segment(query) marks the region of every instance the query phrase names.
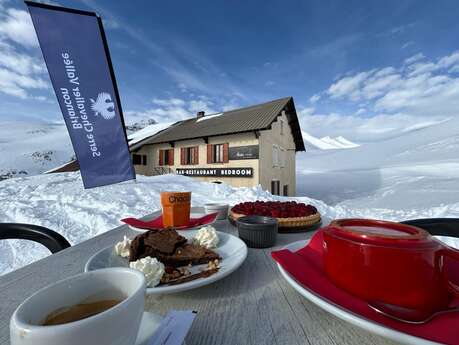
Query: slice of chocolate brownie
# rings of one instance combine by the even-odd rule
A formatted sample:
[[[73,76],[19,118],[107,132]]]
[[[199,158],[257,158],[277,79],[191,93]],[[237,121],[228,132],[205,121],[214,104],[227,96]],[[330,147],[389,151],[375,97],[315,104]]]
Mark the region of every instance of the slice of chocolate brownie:
[[[177,248],[173,255],[160,255],[157,259],[167,265],[175,267],[185,266],[189,264],[196,265],[201,264],[205,264],[216,259],[220,260],[221,259],[219,255],[213,251],[202,246],[188,243]]]
[[[186,238],[180,235],[174,229],[153,229],[135,237],[131,243],[130,250],[129,261],[134,261],[147,256],[156,257],[159,259],[159,256],[164,255],[171,255],[175,252],[177,248],[183,245],[187,242]]]

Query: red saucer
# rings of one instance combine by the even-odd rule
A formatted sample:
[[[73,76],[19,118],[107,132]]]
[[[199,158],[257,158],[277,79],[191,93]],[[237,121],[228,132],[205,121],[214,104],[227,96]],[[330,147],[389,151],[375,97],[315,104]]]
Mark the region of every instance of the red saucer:
[[[325,273],[323,267],[323,235],[320,229],[312,238],[308,245],[301,249],[293,253],[288,250],[272,251],[272,257],[301,285],[321,298],[337,305],[341,308],[357,315],[363,318],[400,332],[428,340],[441,343],[450,344],[459,344],[459,313],[449,313],[437,316],[430,321],[424,324],[410,324],[397,321],[384,316],[376,312],[367,305],[367,302],[352,295],[340,289],[330,282]],[[459,264],[452,260],[447,260],[446,264],[449,275],[452,282],[459,285]],[[459,305],[459,300],[454,300],[450,305]]]
[[[162,214],[156,218],[152,220],[148,221],[143,221],[139,219],[130,217],[131,218],[127,218],[120,220],[123,222],[133,227],[143,229],[149,230],[154,229],[164,229],[163,221],[162,218]],[[188,225],[180,227],[175,227],[175,229],[183,230],[187,230],[192,229],[199,226],[204,226],[213,223],[216,219],[218,212],[215,213],[207,214],[202,217],[196,218],[190,218],[190,221]]]

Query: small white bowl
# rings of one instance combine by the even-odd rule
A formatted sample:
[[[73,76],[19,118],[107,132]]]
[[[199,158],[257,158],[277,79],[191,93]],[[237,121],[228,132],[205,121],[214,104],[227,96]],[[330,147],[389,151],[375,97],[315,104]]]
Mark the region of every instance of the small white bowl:
[[[218,214],[216,219],[218,220],[222,220],[227,219],[229,206],[228,204],[210,203],[204,205],[206,214],[207,213],[213,213],[218,212]]]

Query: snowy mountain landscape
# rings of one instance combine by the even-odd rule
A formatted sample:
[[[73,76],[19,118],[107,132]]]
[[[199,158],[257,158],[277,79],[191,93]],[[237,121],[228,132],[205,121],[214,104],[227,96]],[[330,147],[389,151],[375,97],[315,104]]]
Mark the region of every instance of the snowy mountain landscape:
[[[359,147],[360,145],[352,142],[341,136],[335,138],[329,137],[331,136],[326,136],[320,139],[302,130],[302,135],[307,151],[314,150],[330,150],[345,149]]]
[[[363,143],[359,147],[340,137],[319,139],[302,132],[306,145],[316,143],[315,148],[297,154],[297,197],[292,199],[316,205],[326,221],[334,218],[357,217],[402,220],[429,217],[459,217],[459,122],[456,118],[441,122],[434,122],[429,125],[417,126],[386,139]],[[9,159],[2,154],[2,168],[7,164],[37,176],[21,176],[0,182],[0,199],[2,203],[0,218],[5,222],[21,222],[42,225],[61,232],[73,245],[119,225],[119,220],[128,216],[142,216],[159,208],[159,193],[166,189],[193,191],[192,205],[199,206],[205,203],[222,201],[233,204],[246,200],[270,200],[285,199],[258,188],[234,188],[224,184],[218,185],[200,182],[184,176],[167,175],[152,177],[138,176],[137,182],[129,182],[84,191],[79,173],[39,175],[43,171],[67,160],[72,152],[64,125],[48,125],[26,130],[16,127],[12,130],[2,133],[0,147],[4,153],[9,153]],[[0,241],[0,275],[50,254],[45,248],[27,241]],[[170,123],[151,125],[129,136],[132,143],[166,127]],[[53,152],[34,160],[34,152]],[[340,143],[348,149],[341,148],[335,143]]]
[[[66,126],[63,122],[15,121],[0,121],[0,181],[12,177],[27,176],[40,174],[64,164],[75,158],[74,152],[71,143]],[[129,142],[133,144],[167,127],[172,123],[157,124],[153,119],[141,119],[135,118],[127,122],[126,128]]]
[[[18,176],[36,175],[63,164],[71,159],[74,155],[69,136],[64,123],[28,122],[11,121],[0,123],[0,180]]]

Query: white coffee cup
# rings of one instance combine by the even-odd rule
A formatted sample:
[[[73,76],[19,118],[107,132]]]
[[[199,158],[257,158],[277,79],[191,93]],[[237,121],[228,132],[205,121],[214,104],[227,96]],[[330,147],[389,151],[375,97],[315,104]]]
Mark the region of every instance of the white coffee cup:
[[[11,345],[79,345],[84,344],[93,345],[131,345],[135,344],[144,308],[146,283],[144,275],[140,272],[127,268],[118,268],[102,269],[83,273],[55,283],[40,290],[28,298],[16,309],[11,318],[10,325]],[[50,313],[62,307],[69,307],[81,303],[88,303],[110,299],[123,300],[118,304],[102,312],[84,319],[68,323],[44,327],[43,322]]]

